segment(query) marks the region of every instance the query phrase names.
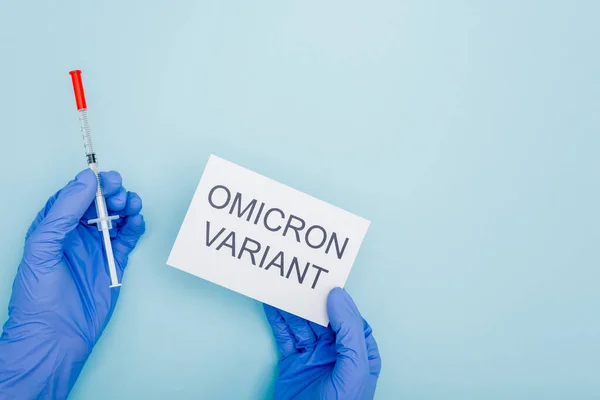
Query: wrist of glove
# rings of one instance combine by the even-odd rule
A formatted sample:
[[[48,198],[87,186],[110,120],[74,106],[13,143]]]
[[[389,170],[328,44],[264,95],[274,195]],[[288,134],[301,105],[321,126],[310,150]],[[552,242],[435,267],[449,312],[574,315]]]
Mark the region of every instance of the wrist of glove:
[[[30,329],[26,326],[14,326],[4,330],[4,334],[0,340],[0,399],[19,399],[48,398],[57,399],[64,398],[74,385],[85,363],[91,352],[92,347],[80,338],[64,338],[51,332],[32,335]],[[12,324],[9,319],[7,325]]]

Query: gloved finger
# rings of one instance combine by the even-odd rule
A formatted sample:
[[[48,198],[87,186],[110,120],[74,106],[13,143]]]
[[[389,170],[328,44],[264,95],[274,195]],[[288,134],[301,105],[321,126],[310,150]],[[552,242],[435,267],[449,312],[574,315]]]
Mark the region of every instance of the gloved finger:
[[[63,244],[68,234],[75,228],[94,199],[97,187],[97,182],[95,174],[89,168],[78,174],[75,179],[68,183],[64,188],[60,190],[54,202],[43,218],[27,239],[24,259],[28,264],[42,267],[55,265],[62,257]]]
[[[340,288],[335,288],[328,295],[327,308],[331,326],[336,335],[336,342],[337,360],[332,375],[332,379],[336,388],[341,391],[340,397],[345,398],[345,393],[356,393],[365,383],[369,375],[369,369],[365,335],[363,328],[363,320],[355,304],[347,292]]]
[[[139,214],[142,209],[142,199],[136,193],[132,192],[127,192],[127,198],[125,207],[121,211],[117,212],[120,218],[114,221],[113,222],[113,227],[110,231],[110,235],[111,239],[116,238],[121,226],[123,225],[124,217],[131,215]]]
[[[105,195],[105,198],[108,211],[112,214],[113,213],[122,211],[125,207],[127,202],[127,192],[125,188],[121,187],[118,192],[114,193],[115,194],[109,196]]]
[[[119,213],[120,216],[125,216],[138,214],[141,212],[143,203],[142,204],[142,200],[138,194],[134,192],[127,192],[126,205]]]
[[[120,266],[121,272],[126,266],[128,261],[128,257],[135,247],[140,238],[145,232],[145,222],[143,217],[140,213],[135,215],[127,216],[116,237],[112,241],[113,251],[116,263]]]
[[[309,324],[315,335],[319,341],[324,341],[331,342],[335,341],[335,335],[331,327],[325,327],[321,325],[317,324],[313,322],[309,322]]]
[[[295,346],[298,350],[302,351],[308,348],[314,347],[317,339],[307,320],[304,319],[284,311],[279,311],[288,325],[290,330],[292,333],[296,342]]]
[[[279,310],[264,303],[265,314],[270,325],[282,359],[288,357],[288,356],[297,352],[295,345],[295,341],[292,333],[290,330],[288,325],[281,314]]]
[[[103,194],[106,199],[107,207],[110,212],[111,208],[108,199],[121,191],[122,187],[122,178],[120,174],[116,171],[110,171],[108,172],[100,172],[100,179],[102,187]],[[96,208],[94,203],[87,210],[83,219],[86,222],[97,217],[97,213]]]
[[[119,172],[115,171],[110,171],[106,172],[100,172],[100,180],[102,188],[102,191],[105,197],[111,196],[119,192],[122,187],[122,178]]]
[[[115,171],[110,171],[108,172],[100,172],[100,176],[105,196],[114,194],[121,187],[122,179],[119,173]],[[27,231],[25,239],[26,241],[39,224],[47,214],[56,200],[60,192],[60,190],[48,199],[43,209],[39,211],[34,220]],[[96,218],[96,213],[94,203],[89,208],[84,217],[85,220]]]
[[[369,363],[369,373],[372,375],[379,376],[381,369],[381,360],[380,355],[376,341],[373,335],[372,329],[366,320],[363,319],[363,328],[367,350],[368,357]]]

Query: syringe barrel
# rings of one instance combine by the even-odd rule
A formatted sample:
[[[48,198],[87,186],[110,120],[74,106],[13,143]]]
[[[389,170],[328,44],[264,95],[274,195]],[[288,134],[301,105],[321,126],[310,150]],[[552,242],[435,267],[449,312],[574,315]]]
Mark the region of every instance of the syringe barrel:
[[[87,162],[89,164],[97,164],[97,159],[94,150],[91,138],[91,131],[88,120],[87,114],[87,110],[83,109],[78,111],[79,115],[79,119],[81,132],[85,150]]]
[[[93,148],[91,137],[91,132],[87,115],[87,106],[84,89],[81,76],[81,70],[74,70],[69,72],[70,76],[71,76],[76,104],[79,115],[79,119],[82,137],[84,142],[84,146],[88,165],[94,169],[91,164],[97,164],[96,155]]]

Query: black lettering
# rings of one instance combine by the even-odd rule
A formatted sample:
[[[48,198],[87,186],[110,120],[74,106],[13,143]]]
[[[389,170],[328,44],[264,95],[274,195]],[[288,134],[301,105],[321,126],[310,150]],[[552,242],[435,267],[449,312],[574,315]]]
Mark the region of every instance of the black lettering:
[[[260,206],[258,212],[254,221],[255,226],[257,224],[259,220],[265,205],[264,201]]]
[[[308,270],[310,266],[310,262],[307,262],[303,272],[301,275],[298,260],[296,257],[293,257],[290,267],[286,276],[289,279],[295,266],[296,273],[297,272],[298,281],[301,285],[302,284],[306,276]]]
[[[235,232],[233,231],[228,234],[228,236],[217,246],[216,250],[220,250],[222,247],[226,247],[231,248],[232,256],[233,257],[235,257]],[[230,238],[231,240],[231,244],[226,243]]]
[[[319,225],[314,225],[309,228],[306,232],[305,236],[305,240],[308,246],[314,249],[317,249],[322,247],[326,241],[327,237],[327,233],[323,227]],[[322,241],[317,245],[312,244],[310,240],[309,241],[310,236],[310,233],[315,229],[317,229],[321,231],[323,235]]]
[[[328,254],[332,244],[335,244],[336,251],[338,259],[341,259],[344,253],[346,247],[349,241],[349,238],[346,238],[342,247],[340,251],[337,235],[335,232],[333,232],[329,242],[326,249],[325,253]]]
[[[270,246],[267,245],[265,252],[263,255],[263,256],[259,265],[260,268],[263,268],[263,265],[268,254],[270,249]]]
[[[255,254],[256,254],[260,251],[261,247],[260,243],[252,239],[246,237],[244,240],[240,250],[237,259],[241,259],[243,253],[246,251],[249,253],[252,260],[252,264],[256,266],[255,259]],[[248,242],[251,242],[256,246],[254,250],[248,248],[247,245]]]
[[[264,227],[270,231],[275,232],[281,229],[281,225],[277,226],[277,228],[273,228],[268,225],[267,220],[269,216],[272,212],[276,211],[280,214],[282,218],[285,218],[285,215],[281,209],[277,208],[271,208],[265,213],[264,222]]]
[[[294,215],[290,215],[287,222],[283,232],[283,236],[286,236],[286,234],[289,228],[293,228],[292,229],[295,233],[297,241],[298,242],[300,243],[300,236],[299,231],[301,231],[305,226],[306,225],[304,220]],[[296,220],[300,222],[300,226],[296,226],[292,225],[292,220]]]
[[[323,272],[328,273],[329,271],[314,264],[312,264],[312,267],[317,269],[318,271],[311,288],[314,289],[320,276],[321,272]]]
[[[213,208],[219,209],[223,209],[224,208],[228,205],[231,198],[231,194],[228,188],[222,185],[217,185],[211,189],[208,196],[208,200],[210,204]],[[227,195],[227,199],[223,205],[218,206],[214,203],[212,198],[214,193],[217,189],[224,189]]]
[[[221,230],[211,239],[213,240],[209,240],[210,232],[210,221],[206,221],[206,243],[207,247],[210,247],[215,241],[225,230],[225,228],[221,228]]]
[[[242,218],[247,211],[250,210],[247,217],[246,216],[246,221],[250,221],[250,219],[254,211],[254,209],[257,203],[257,199],[253,199],[242,211],[241,209],[242,197],[241,193],[237,192],[235,196],[230,209],[229,213],[232,214],[237,204],[237,214],[238,218]]]
[[[284,262],[284,255],[283,251],[280,251],[271,261],[264,269],[266,270],[270,269],[271,266],[274,266],[280,269],[280,274],[283,278],[284,274],[283,266]],[[282,259],[278,262],[276,262],[276,261],[278,258]]]

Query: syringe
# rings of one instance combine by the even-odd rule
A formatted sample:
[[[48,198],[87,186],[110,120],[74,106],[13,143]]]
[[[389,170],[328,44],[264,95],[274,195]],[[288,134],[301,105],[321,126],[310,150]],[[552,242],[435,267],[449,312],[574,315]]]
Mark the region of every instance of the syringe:
[[[95,202],[97,213],[97,218],[88,221],[89,224],[97,224],[98,230],[102,232],[105,252],[108,264],[111,283],[110,287],[113,288],[121,286],[118,280],[110,235],[110,229],[112,229],[112,221],[119,218],[119,216],[109,216],[105,200],[102,191],[97,160],[92,144],[91,133],[87,117],[87,106],[81,76],[81,70],[74,70],[69,73],[71,75],[75,97],[84,144],[85,151],[89,168],[93,171],[96,176],[98,184],[96,193]]]

